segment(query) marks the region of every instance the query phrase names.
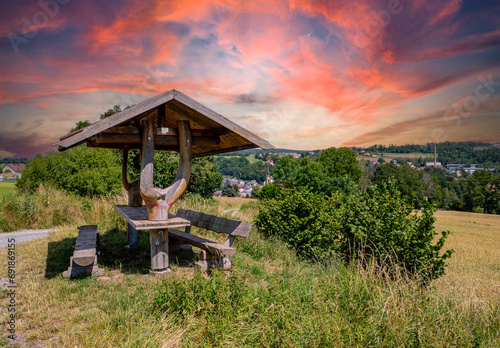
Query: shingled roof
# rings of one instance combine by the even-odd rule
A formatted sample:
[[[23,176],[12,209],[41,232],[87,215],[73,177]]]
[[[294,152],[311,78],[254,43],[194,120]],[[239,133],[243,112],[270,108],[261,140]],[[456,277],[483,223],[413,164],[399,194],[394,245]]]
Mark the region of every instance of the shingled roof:
[[[140,126],[140,120],[144,118],[152,118],[157,126],[157,133],[155,137],[155,150],[167,150],[178,151],[177,121],[189,120],[192,129],[193,141],[192,149],[194,157],[198,157],[259,147],[265,149],[275,148],[270,143],[178,91],[173,89],[149,99],[134,106],[62,137],[56,144],[60,152],[85,142],[90,147],[118,148],[129,149],[140,149],[142,144]]]

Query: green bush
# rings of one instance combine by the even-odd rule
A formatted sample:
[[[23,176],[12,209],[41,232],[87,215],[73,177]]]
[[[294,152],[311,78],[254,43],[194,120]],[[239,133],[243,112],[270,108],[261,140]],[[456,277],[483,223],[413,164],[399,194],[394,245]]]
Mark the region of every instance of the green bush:
[[[17,185],[19,189],[25,190],[33,192],[42,184],[65,190],[83,196],[96,196],[116,192],[121,189],[121,163],[119,158],[113,151],[106,149],[88,148],[84,146],[79,146],[63,152],[55,152],[49,153],[45,158],[39,155],[30,161],[27,166],[23,171],[22,178],[18,180]]]
[[[321,196],[306,190],[282,190],[278,199],[268,199],[261,207],[256,219],[256,225],[264,235],[280,237],[303,258],[321,260],[327,259],[334,255],[348,262],[365,258],[373,259],[380,265],[388,265],[401,267],[425,281],[435,279],[444,274],[445,260],[451,256],[452,250],[439,255],[448,232],[444,232],[434,245],[433,243],[436,233],[434,226],[434,207],[428,203],[424,203],[424,208],[421,214],[414,213],[412,205],[404,200],[392,181],[387,184],[369,187],[366,191],[358,195],[335,194],[331,196]]]

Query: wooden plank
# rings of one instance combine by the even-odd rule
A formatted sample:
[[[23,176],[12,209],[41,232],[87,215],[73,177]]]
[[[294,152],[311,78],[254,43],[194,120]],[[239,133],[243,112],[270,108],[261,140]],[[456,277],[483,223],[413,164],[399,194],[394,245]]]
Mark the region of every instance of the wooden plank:
[[[140,134],[131,134],[109,133],[101,133],[97,135],[96,144],[142,144],[142,138]],[[175,135],[155,135],[154,142],[155,148],[158,146],[179,146],[179,137]],[[216,136],[208,137],[210,136],[200,136],[192,138],[192,144],[198,146],[215,145],[220,144],[221,140],[220,137]]]
[[[174,99],[207,117],[236,133],[249,140],[256,145],[264,149],[271,149],[275,147],[264,139],[254,134],[233,122],[229,120],[223,116],[210,109],[198,102],[190,98],[186,95],[178,91],[174,91]]]
[[[170,90],[160,94],[144,101],[130,108],[126,109],[121,112],[106,118],[86,127],[80,132],[61,140],[57,145],[65,149],[71,148],[84,142],[90,137],[114,126],[127,122],[136,117],[144,115],[161,104],[163,104],[173,99],[175,94],[175,90]]]
[[[190,222],[188,220],[178,217],[169,214],[169,220],[155,221],[148,219],[147,209],[145,206],[139,207],[130,207],[123,205],[115,205],[115,209],[120,215],[126,219],[129,224],[138,230],[153,229],[165,229],[172,228],[185,227],[190,226]]]
[[[234,236],[242,237],[246,238],[253,225],[240,221],[227,219],[190,210],[178,209],[177,216],[189,220],[193,226],[204,228],[219,233],[225,233]]]
[[[231,133],[231,131],[223,127],[218,128],[206,129],[192,129],[191,131],[193,137],[205,137],[219,136],[226,135]],[[134,126],[115,126],[102,132],[104,135],[109,133],[114,134],[136,134],[140,135],[141,133],[140,129]],[[178,136],[179,134],[177,128],[165,127],[158,127],[155,132],[155,136],[164,135]]]
[[[87,147],[102,148],[127,149],[131,150],[134,149],[141,149],[142,145],[140,144],[133,144],[117,143],[109,144],[103,143],[105,144],[99,144],[94,141],[87,141]],[[154,149],[156,150],[173,151],[179,152],[179,146],[165,146],[155,145]],[[65,149],[60,150],[61,151]]]
[[[187,233],[181,231],[176,229],[170,229],[169,232],[170,236],[184,242],[208,251],[212,254],[217,255],[221,257],[229,257],[233,256],[236,251],[235,249],[227,246],[218,244],[204,238]]]

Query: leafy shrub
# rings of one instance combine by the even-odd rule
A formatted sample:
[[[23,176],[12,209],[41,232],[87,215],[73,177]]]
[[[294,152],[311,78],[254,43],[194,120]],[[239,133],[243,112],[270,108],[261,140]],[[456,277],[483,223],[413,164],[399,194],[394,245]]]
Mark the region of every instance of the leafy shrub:
[[[54,153],[49,153],[45,158],[39,155],[30,161],[24,171],[21,179],[19,179],[16,185],[20,189],[34,192],[41,185],[49,185],[82,196],[93,196],[102,195],[119,191],[121,188],[121,169],[119,157],[110,150],[104,149],[88,148],[84,146],[79,146],[64,152]]]
[[[263,186],[258,192],[258,198],[262,200],[277,199],[280,197],[282,192],[284,188],[283,187],[278,185],[278,184],[271,183]]]
[[[376,260],[379,265],[395,264],[426,281],[435,279],[444,274],[445,260],[451,256],[452,250],[439,255],[448,233],[446,230],[434,245],[433,242],[436,232],[433,225],[435,220],[433,215],[435,208],[426,202],[422,214],[415,213],[411,203],[406,202],[395,188],[393,181],[388,183],[370,187],[364,192],[358,195],[335,194],[331,196],[320,196],[305,189],[300,191],[292,189],[282,190],[279,199],[268,199],[261,207],[256,219],[256,225],[264,235],[280,237],[303,258],[324,260],[334,255],[346,261],[359,260],[365,257]]]

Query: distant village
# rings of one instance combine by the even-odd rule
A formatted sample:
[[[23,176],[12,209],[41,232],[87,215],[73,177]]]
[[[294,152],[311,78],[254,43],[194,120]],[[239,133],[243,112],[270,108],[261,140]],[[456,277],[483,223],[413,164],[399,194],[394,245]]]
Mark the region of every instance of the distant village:
[[[367,171],[374,172],[377,167],[389,163],[396,166],[407,165],[416,170],[425,170],[426,168],[435,167],[444,169],[449,174],[453,174],[459,177],[465,174],[471,174],[479,170],[484,170],[494,172],[495,168],[487,168],[479,167],[475,164],[466,165],[462,163],[454,164],[447,164],[443,166],[441,162],[437,161],[437,156],[435,151],[434,156],[434,161],[428,161],[421,165],[416,165],[413,161],[399,162],[397,159],[393,158],[386,163],[382,155],[372,154],[366,151],[359,151],[358,155],[358,159],[364,159],[370,162]],[[236,195],[240,197],[251,197],[254,189],[258,190],[268,183],[273,183],[274,179],[269,172],[269,164],[274,165],[271,161],[267,161],[267,170],[265,182],[259,182],[256,180],[245,181],[236,178],[224,177],[221,187],[228,184],[234,187]],[[21,177],[22,171],[25,167],[25,163],[0,163],[0,181],[14,181]],[[317,155],[319,151],[301,151],[300,153],[296,152],[281,152],[259,153],[255,154],[255,157],[264,160],[269,154],[279,158],[289,155],[296,159],[305,156],[312,156]],[[474,152],[493,148],[500,148],[500,144],[495,144],[488,147],[482,147],[474,148]],[[222,190],[217,190],[213,196],[223,196]],[[376,160],[371,159],[376,157]]]

